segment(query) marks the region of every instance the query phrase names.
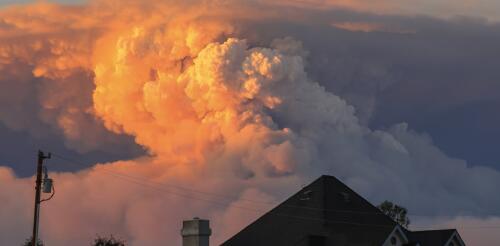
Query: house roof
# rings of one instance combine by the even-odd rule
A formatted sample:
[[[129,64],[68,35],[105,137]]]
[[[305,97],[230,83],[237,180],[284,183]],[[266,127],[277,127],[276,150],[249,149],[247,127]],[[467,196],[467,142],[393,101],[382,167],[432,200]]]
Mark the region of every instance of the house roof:
[[[349,245],[353,246],[360,245],[366,246],[375,245],[381,245],[393,231],[397,224],[370,203],[333,176],[322,176],[261,217],[221,245],[228,246],[235,245],[239,246],[294,245],[313,245],[317,242],[323,242],[317,245]]]
[[[411,242],[417,242],[422,246],[444,246],[450,239],[456,231],[455,229],[448,229],[444,230],[432,230],[418,231],[408,232],[407,234]]]

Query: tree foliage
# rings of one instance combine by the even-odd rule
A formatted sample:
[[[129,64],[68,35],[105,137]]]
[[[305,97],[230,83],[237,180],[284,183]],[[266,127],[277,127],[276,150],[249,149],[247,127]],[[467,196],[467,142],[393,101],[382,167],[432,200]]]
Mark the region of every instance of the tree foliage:
[[[125,246],[125,242],[122,240],[114,238],[114,237],[115,236],[111,235],[108,237],[97,236],[92,245],[93,246]]]
[[[406,227],[410,224],[410,220],[407,215],[407,209],[403,207],[386,200],[379,205],[377,207],[385,214],[401,225],[401,226]]]

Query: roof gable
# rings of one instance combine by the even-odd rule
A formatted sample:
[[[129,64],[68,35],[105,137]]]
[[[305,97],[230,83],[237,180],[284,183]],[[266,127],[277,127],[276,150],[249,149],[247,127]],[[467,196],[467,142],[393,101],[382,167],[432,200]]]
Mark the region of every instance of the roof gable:
[[[384,242],[383,245],[406,245],[410,242],[409,241],[406,235],[403,230],[402,230],[400,225],[397,225],[392,232],[388,236]],[[395,242],[393,241],[395,238]]]
[[[465,244],[461,237],[460,236],[457,230],[456,232],[456,229],[452,236],[445,245],[448,246],[454,245],[457,246],[465,246]]]

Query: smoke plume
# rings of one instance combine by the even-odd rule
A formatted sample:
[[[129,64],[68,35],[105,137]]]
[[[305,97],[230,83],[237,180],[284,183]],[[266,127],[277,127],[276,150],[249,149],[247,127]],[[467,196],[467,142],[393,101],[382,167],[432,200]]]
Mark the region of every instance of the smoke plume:
[[[5,8],[0,13],[0,42],[1,122],[11,128],[34,132],[42,126],[60,131],[71,148],[83,151],[99,148],[116,140],[116,135],[129,135],[149,153],[141,158],[99,164],[78,172],[51,173],[57,192],[54,199],[42,205],[41,236],[48,245],[87,245],[95,235],[112,233],[127,240],[132,245],[157,245],[163,242],[180,243],[179,229],[182,220],[197,216],[209,218],[213,224],[213,243],[219,244],[282,199],[322,174],[335,175],[373,202],[391,199],[409,208],[411,212],[428,216],[444,215],[452,217],[463,214],[499,216],[500,197],[495,195],[500,184],[500,172],[484,167],[470,167],[464,161],[448,157],[434,145],[429,136],[413,131],[404,123],[385,129],[371,129],[362,123],[354,106],[313,80],[307,72],[308,52],[299,40],[284,36],[267,42],[260,40],[262,34],[240,23],[281,21],[300,22],[308,12],[302,13],[294,7],[268,8],[262,3],[211,1],[159,2],[149,1],[96,1],[85,5],[67,6],[43,3]],[[16,245],[28,236],[31,217],[33,178],[17,178],[9,168],[1,167],[0,208],[0,245]],[[19,113],[11,114],[13,107]]]

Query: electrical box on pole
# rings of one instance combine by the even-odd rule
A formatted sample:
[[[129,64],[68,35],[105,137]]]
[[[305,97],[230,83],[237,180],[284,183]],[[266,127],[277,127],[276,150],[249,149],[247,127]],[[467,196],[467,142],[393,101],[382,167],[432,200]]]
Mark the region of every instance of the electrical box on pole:
[[[46,167],[44,167],[44,176],[42,188],[42,192],[45,193],[52,193],[53,187],[53,181],[52,179],[48,177],[48,172]]]

